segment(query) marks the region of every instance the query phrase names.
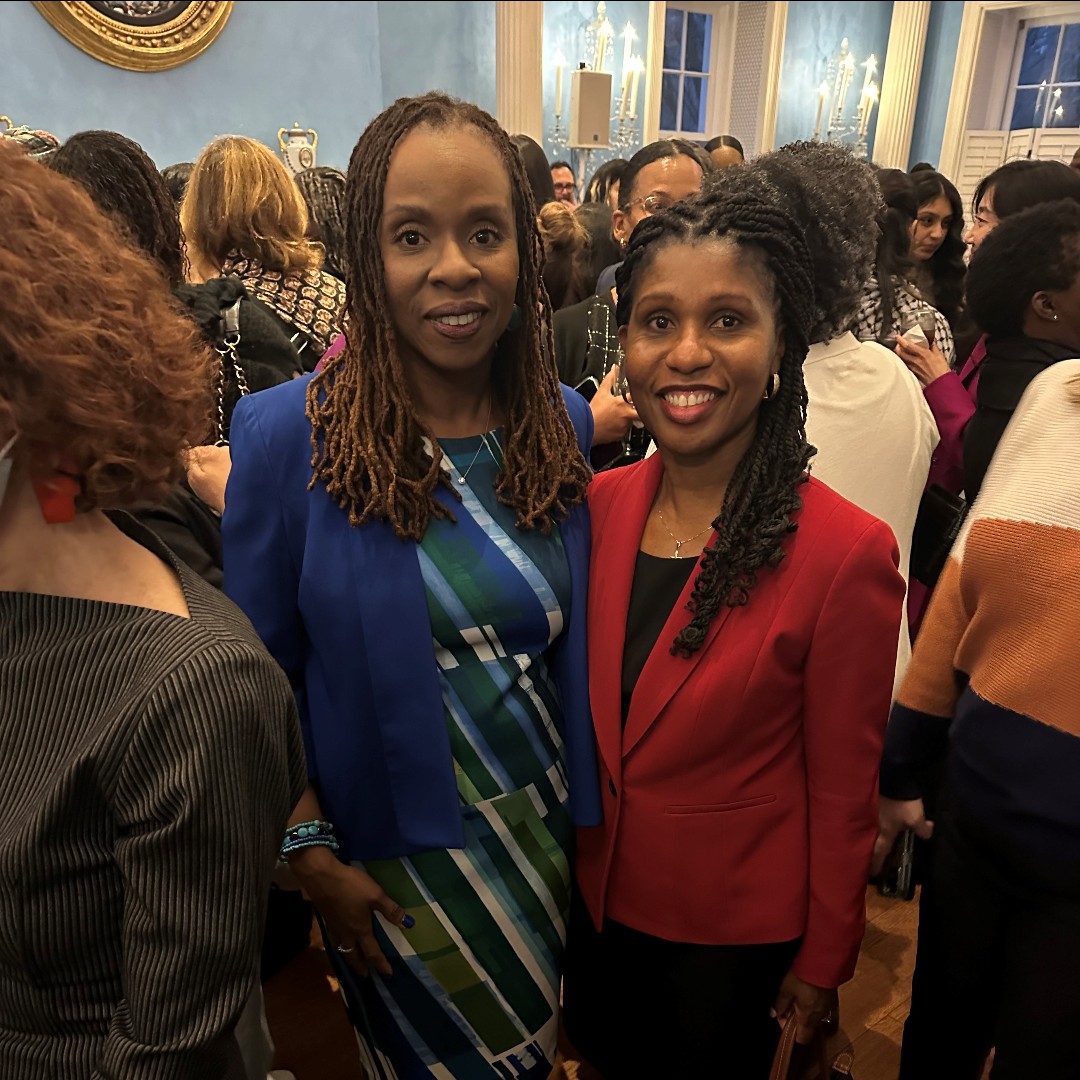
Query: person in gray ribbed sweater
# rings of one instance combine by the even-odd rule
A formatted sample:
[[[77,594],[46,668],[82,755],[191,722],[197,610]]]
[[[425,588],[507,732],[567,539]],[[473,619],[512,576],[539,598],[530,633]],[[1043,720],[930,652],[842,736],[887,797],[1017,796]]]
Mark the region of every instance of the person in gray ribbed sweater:
[[[7,1080],[240,1080],[245,1074],[232,1029],[257,979],[262,917],[271,873],[287,816],[304,786],[303,751],[290,687],[240,612],[182,565],[121,508],[162,494],[181,472],[181,448],[204,441],[212,361],[197,342],[194,328],[171,308],[155,268],[122,241],[76,185],[5,148],[0,150],[0,443],[0,1076]]]

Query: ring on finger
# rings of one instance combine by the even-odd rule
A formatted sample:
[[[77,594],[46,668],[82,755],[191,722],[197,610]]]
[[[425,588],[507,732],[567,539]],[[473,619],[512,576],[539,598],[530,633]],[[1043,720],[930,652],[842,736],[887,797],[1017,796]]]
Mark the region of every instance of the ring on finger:
[[[355,951],[355,946],[347,947],[340,944],[336,946],[338,952],[342,954],[349,954]]]

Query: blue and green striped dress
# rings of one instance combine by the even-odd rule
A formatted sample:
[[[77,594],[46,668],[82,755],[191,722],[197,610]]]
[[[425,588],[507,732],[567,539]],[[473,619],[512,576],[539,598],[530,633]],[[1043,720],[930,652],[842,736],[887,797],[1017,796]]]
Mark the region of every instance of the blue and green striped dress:
[[[494,490],[500,452],[497,434],[441,442],[455,486],[463,496],[456,523],[432,520],[419,549],[465,832],[465,848],[359,863],[416,921],[408,932],[376,919],[379,941],[393,968],[392,977],[349,980],[354,1012],[360,1012],[361,1053],[373,1078],[471,1080],[547,1077],[554,1063],[561,961],[569,903],[568,849],[574,832],[568,810],[563,745],[557,728],[561,701],[544,656],[569,621],[570,572],[557,529],[549,536],[516,529],[514,511],[498,504]]]

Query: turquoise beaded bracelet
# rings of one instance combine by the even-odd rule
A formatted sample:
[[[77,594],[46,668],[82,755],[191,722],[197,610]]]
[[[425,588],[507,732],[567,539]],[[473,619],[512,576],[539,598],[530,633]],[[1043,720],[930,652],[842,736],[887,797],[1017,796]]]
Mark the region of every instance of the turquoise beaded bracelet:
[[[282,861],[287,861],[290,854],[301,849],[317,846],[326,846],[336,853],[339,849],[339,844],[334,834],[334,827],[330,822],[313,820],[288,827],[279,854]]]

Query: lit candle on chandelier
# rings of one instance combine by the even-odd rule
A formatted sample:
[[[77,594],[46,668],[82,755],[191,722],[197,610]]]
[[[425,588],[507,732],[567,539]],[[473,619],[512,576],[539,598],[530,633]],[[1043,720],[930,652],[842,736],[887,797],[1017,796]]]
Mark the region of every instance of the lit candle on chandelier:
[[[878,99],[878,88],[876,84],[872,82],[866,87],[863,93],[863,105],[859,134],[861,137],[865,137],[868,129],[871,116],[874,107]]]
[[[818,104],[813,138],[816,142],[820,137],[823,113],[825,102],[829,93],[829,86],[827,81],[823,81],[818,90]]]
[[[560,118],[562,113],[563,86],[564,72],[567,62],[561,50],[557,50],[554,58],[555,72],[554,111],[555,118]]]
[[[633,43],[637,39],[637,35],[631,23],[628,21],[621,36],[624,42],[623,59],[622,68],[624,75],[624,79],[629,67],[631,59],[633,55]]]
[[[637,108],[641,74],[644,69],[644,65],[640,57],[634,55],[631,59],[632,78],[631,89],[630,120],[633,121],[637,119]]]

